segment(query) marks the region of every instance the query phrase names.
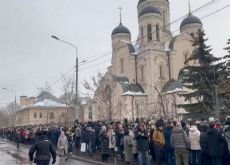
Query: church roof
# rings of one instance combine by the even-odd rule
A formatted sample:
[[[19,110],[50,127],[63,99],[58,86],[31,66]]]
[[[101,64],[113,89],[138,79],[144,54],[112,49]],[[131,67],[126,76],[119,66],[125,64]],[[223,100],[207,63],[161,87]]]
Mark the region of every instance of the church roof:
[[[143,16],[142,15],[154,13],[156,14],[160,14],[161,16],[161,13],[159,9],[153,6],[148,6],[144,8],[140,11],[140,12],[138,16],[139,17]]]
[[[132,54],[130,53],[135,53],[135,49],[133,45],[130,43],[128,44],[127,45],[129,49],[129,53]]]
[[[132,84],[124,83],[120,83],[122,87],[123,91],[123,95],[127,95],[138,96],[142,96],[146,95],[143,88],[138,84]]]
[[[175,81],[170,81],[166,83],[162,90],[162,92],[167,94],[172,93],[173,93],[177,92],[182,91],[183,87],[183,85],[180,80],[173,80]]]
[[[197,17],[193,15],[190,13],[182,22],[180,26],[180,28],[181,28],[186,25],[196,23],[203,25],[202,24],[201,20]]]
[[[123,90],[123,95],[129,95],[144,96],[146,95],[144,90],[141,86],[140,84],[133,84],[129,83],[129,79],[126,77],[113,76],[114,81],[115,81],[119,82]]]
[[[131,34],[128,28],[126,27],[121,23],[120,22],[119,26],[118,26],[113,30],[111,35],[113,36],[113,35],[121,33],[125,33],[131,35]]]

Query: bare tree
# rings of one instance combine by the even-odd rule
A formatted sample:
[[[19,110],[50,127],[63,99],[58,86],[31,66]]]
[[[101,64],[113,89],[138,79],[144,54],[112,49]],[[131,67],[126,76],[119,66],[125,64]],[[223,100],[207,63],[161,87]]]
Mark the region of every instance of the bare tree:
[[[48,84],[50,83],[46,82],[44,86],[38,87],[37,88],[38,92],[39,90],[39,94],[40,94],[44,92],[54,93],[53,92],[51,85]]]
[[[11,103],[9,104],[5,107],[1,107],[0,110],[0,128],[3,127],[9,127],[10,125],[12,126],[14,122],[14,103]]]

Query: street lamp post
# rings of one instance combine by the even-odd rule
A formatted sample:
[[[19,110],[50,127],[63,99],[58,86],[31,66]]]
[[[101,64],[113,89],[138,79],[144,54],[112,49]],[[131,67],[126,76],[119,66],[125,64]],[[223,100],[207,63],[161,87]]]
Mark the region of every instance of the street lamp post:
[[[76,52],[76,116],[79,120],[79,115],[80,115],[78,111],[77,110],[78,102],[77,104],[78,100],[78,66],[79,68],[78,61],[78,51],[77,46],[69,42],[65,41],[61,39],[56,36],[53,35],[50,37],[59,41],[69,45],[75,48]]]
[[[13,119],[13,126],[15,126],[16,118],[16,91],[12,89],[4,88],[1,89],[9,91],[14,92],[15,97],[14,100],[14,106]]]

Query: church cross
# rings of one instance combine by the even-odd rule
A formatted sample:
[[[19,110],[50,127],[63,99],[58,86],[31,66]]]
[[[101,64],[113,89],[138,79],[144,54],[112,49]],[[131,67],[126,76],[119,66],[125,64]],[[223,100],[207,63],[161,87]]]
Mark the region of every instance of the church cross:
[[[120,7],[118,8],[120,11],[120,23],[122,23],[122,9],[124,8]]]
[[[190,0],[188,0],[189,13],[190,15],[191,13],[191,5]]]

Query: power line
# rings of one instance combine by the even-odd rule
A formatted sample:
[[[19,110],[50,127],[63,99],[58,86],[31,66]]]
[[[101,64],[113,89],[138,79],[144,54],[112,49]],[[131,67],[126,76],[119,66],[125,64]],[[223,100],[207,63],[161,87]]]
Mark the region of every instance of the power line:
[[[105,63],[111,61],[111,59],[109,59],[107,60],[102,62],[94,65],[92,66],[87,67],[80,70],[81,71],[83,71],[94,67]]]
[[[99,54],[86,57],[84,57],[84,61],[85,60],[97,57],[101,57],[105,55],[106,54],[110,53],[112,51],[106,51],[108,52],[101,53]]]
[[[205,16],[201,17],[201,19],[204,19],[208,17],[213,15],[214,14],[219,12],[229,7],[230,7],[230,3],[229,5],[227,5],[209,14]],[[179,29],[174,30],[176,31],[171,32],[171,34],[174,33],[180,31],[180,27]],[[162,36],[161,39],[168,36],[169,35],[171,35],[169,34]],[[125,54],[121,54],[121,55],[115,57],[117,58]],[[100,63],[101,64],[96,64],[95,66],[102,64]],[[88,68],[84,68],[84,70],[88,69]],[[89,68],[90,68],[94,67],[92,66],[90,67]],[[125,47],[127,46],[123,46],[121,47]]]
[[[214,15],[214,14],[223,10],[226,8],[230,7],[230,4],[229,4],[225,6],[207,15],[203,17],[200,18],[203,19],[204,19],[212,15]]]
[[[103,57],[110,55],[111,55],[111,52],[105,54],[101,56],[99,56],[99,57],[94,59],[90,61],[88,61],[78,66],[86,65],[87,64],[95,61],[102,58]]]
[[[82,66],[91,63],[107,56],[112,54],[112,51],[107,51],[109,52],[106,52],[100,56],[97,57],[92,60],[86,62],[78,66]],[[192,11],[191,13],[197,12],[203,8],[215,3],[221,0],[213,0],[209,2]],[[75,67],[70,69],[72,70],[64,74],[58,79],[52,83],[51,87],[56,84],[64,78],[74,70],[76,66]],[[220,11],[221,11],[230,6],[230,5],[227,5],[222,8],[215,11],[201,18],[202,19],[204,19]],[[102,64],[111,60],[111,59],[104,61],[100,63],[87,67],[80,70],[81,71],[83,71],[94,67]],[[188,15],[186,14],[187,15],[182,16],[166,25],[166,27],[167,27],[186,17]],[[166,37],[180,30],[181,29],[178,29],[166,35],[160,37],[161,39]],[[118,48],[117,50],[119,50],[126,47],[126,45]],[[135,43],[139,40],[138,39],[133,41],[130,43]],[[153,31],[152,34],[156,33],[158,31]],[[92,57],[86,57],[88,58],[92,58],[96,56],[90,56]],[[146,35],[142,38],[147,37],[147,35]],[[119,57],[122,55],[117,56]]]
[[[207,3],[192,11],[190,12],[192,13],[196,12],[202,9],[219,1],[221,0],[212,0]],[[89,61],[79,66],[87,65],[85,64],[91,63],[102,58],[112,54],[112,51],[109,51],[105,53],[101,56],[99,56],[99,57]],[[175,20],[164,26],[167,27],[173,24],[186,17],[187,17],[187,14],[183,16],[178,18]],[[135,40],[131,42],[132,44],[136,43],[139,39]],[[119,50],[127,46],[125,45],[126,46],[122,46],[116,50]],[[154,30],[151,34],[157,33],[156,29],[155,32]],[[144,38],[148,36],[149,35],[145,35],[141,38]],[[161,28],[159,29],[163,30],[165,29]],[[167,36],[172,34],[170,33],[171,34],[167,34]],[[160,38],[162,39],[161,36]]]

